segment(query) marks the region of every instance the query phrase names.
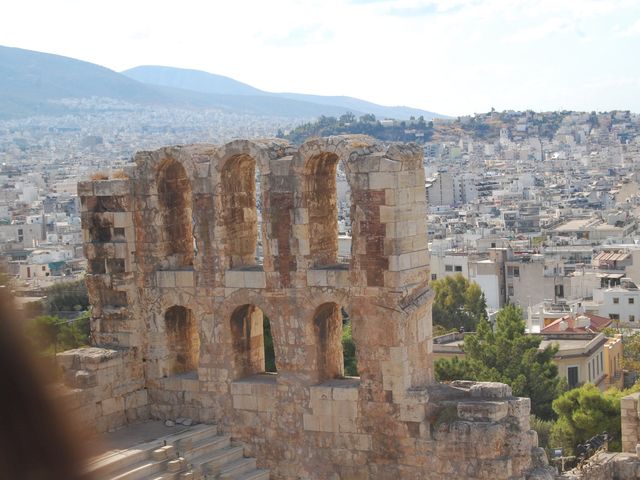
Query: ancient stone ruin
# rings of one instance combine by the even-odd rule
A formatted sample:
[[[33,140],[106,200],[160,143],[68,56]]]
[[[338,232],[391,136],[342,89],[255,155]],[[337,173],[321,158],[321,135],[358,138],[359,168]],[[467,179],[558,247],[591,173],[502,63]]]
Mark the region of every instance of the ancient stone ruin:
[[[244,442],[246,454],[252,456],[277,479],[504,479],[551,478],[535,433],[529,426],[530,399],[513,397],[507,385],[464,382],[441,386],[434,381],[424,178],[421,149],[415,145],[383,144],[361,135],[308,140],[299,148],[281,140],[235,141],[222,146],[198,145],[171,147],[136,154],[134,165],[118,178],[79,183],[88,268],[87,282],[93,307],[92,330],[95,347],[64,352],[59,357],[69,385],[68,401],[77,418],[104,432],[134,421],[183,417],[210,424]],[[341,162],[351,190],[352,249],[349,264],[339,261],[336,216],[336,168]],[[350,317],[360,377],[344,377],[341,337],[344,309]],[[267,317],[273,338],[277,373],[265,373],[264,328]],[[260,238],[263,262],[255,260]]]

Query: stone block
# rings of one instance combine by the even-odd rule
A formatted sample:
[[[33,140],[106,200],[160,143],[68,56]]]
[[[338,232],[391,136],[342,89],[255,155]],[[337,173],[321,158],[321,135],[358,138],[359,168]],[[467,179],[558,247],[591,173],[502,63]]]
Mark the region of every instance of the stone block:
[[[129,228],[133,226],[133,218],[131,213],[127,212],[113,212],[113,228]]]
[[[397,185],[398,181],[398,174],[390,172],[373,172],[368,174],[369,180],[368,184],[369,189],[374,190],[382,190],[388,188],[392,188]]]
[[[243,271],[235,270],[226,270],[225,273],[225,287],[232,288],[245,288],[245,279]]]
[[[276,409],[276,400],[274,396],[270,395],[260,395],[256,397],[257,407],[257,411],[268,412],[274,412]]]
[[[231,395],[253,395],[253,384],[246,382],[231,382]]]
[[[341,400],[354,401],[354,402],[358,400],[358,389],[357,385],[346,387],[333,387],[332,395],[334,400]]]
[[[123,397],[116,397],[102,400],[101,405],[102,415],[106,416],[118,412],[124,412],[124,401]]]
[[[181,288],[191,288],[195,287],[195,272],[190,270],[180,270],[175,272],[175,283],[176,287]]]
[[[323,415],[330,416],[334,415],[334,411],[333,407],[335,402],[332,400],[322,400],[312,399],[310,405],[314,415]]]
[[[629,395],[622,398],[620,402],[621,409],[626,410],[634,410],[635,412],[636,406],[636,400],[633,396]]]
[[[339,417],[338,420],[338,428],[340,433],[355,433],[357,429],[356,428],[355,418]]]
[[[318,416],[309,414],[303,414],[303,426],[304,430],[311,431],[320,431],[319,426]]]
[[[379,223],[384,224],[397,221],[396,216],[396,206],[391,206],[382,205],[379,207]]]
[[[126,410],[139,408],[148,404],[148,395],[147,390],[143,389],[131,393],[124,396],[124,407]]]
[[[531,400],[526,397],[520,397],[513,400],[508,400],[509,410],[509,415],[516,417],[529,417],[531,408]]]
[[[200,389],[200,383],[198,379],[182,379],[181,385],[183,390],[186,392],[198,392]]]
[[[266,288],[266,276],[264,271],[244,271],[244,283],[246,288],[251,288],[262,289]]]
[[[425,408],[425,404],[401,404],[400,407],[400,420],[406,422],[421,422],[425,420],[426,415]]]
[[[94,196],[94,188],[93,186],[94,182],[92,181],[80,181],[77,185],[77,192],[78,196],[83,197],[87,197]]]
[[[96,196],[117,196],[126,195],[130,193],[130,183],[128,179],[113,179],[111,180],[101,180],[93,182],[94,186],[94,191]]]
[[[512,396],[512,392],[511,387],[505,384],[497,382],[481,382],[475,384],[470,387],[470,393],[472,397],[495,398],[507,398]]]
[[[316,415],[317,421],[317,427],[318,431],[325,432],[339,433],[339,423],[337,417],[332,415]]]
[[[462,419],[466,420],[485,421],[498,421],[504,418],[508,415],[508,404],[505,402],[479,401],[471,401],[467,402],[462,402],[458,404],[457,409],[458,416]]]
[[[258,410],[256,397],[252,395],[233,395],[233,406],[235,409],[256,411]]]
[[[334,400],[332,407],[333,414],[338,417],[355,418],[357,414],[358,407],[357,402],[352,401],[340,400]]]
[[[175,277],[175,271],[156,271],[156,280],[158,287],[163,288],[173,288],[176,286]]]
[[[380,158],[379,163],[379,172],[398,172],[402,170],[402,162],[388,158]]]
[[[370,435],[362,434],[355,434],[351,435],[350,439],[352,443],[355,450],[364,451],[368,451],[372,449],[372,441]]]

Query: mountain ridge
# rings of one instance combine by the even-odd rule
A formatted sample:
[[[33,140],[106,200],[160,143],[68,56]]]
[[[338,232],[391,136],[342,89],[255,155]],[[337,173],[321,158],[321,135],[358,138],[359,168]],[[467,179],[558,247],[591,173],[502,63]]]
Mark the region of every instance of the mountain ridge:
[[[213,109],[250,115],[301,118],[325,116],[339,116],[347,111],[360,115],[372,112],[375,116],[398,118],[423,115],[428,119],[432,112],[404,107],[385,107],[352,97],[333,97],[292,93],[276,93],[266,92],[231,78],[197,70],[181,69],[173,67],[141,66],[120,73],[96,64],[60,55],[4,46],[0,46],[0,119],[27,117],[37,115],[60,115],[74,112],[73,102],[64,102],[70,99],[107,98],[125,102],[130,104],[188,109]],[[139,81],[135,76],[147,81]]]
[[[353,113],[369,113],[381,117],[405,119],[422,116],[429,120],[436,117],[447,118],[446,116],[425,110],[403,106],[385,106],[357,98],[346,96],[333,96],[293,93],[294,92],[267,92],[256,88],[228,77],[199,70],[153,65],[144,65],[121,71],[122,74],[140,82],[176,88],[187,88],[205,93],[222,93],[229,88],[233,89],[235,95],[245,95],[244,89],[248,88],[254,94],[271,96],[335,107],[337,106]],[[236,84],[231,88],[226,82],[230,80]]]

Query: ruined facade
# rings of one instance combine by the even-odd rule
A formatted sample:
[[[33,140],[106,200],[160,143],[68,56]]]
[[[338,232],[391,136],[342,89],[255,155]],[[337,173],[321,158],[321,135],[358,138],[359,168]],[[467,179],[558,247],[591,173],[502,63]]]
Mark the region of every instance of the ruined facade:
[[[92,329],[96,348],[75,350],[59,355],[69,383],[76,388],[69,397],[79,416],[104,431],[138,419],[188,417],[200,422],[215,423],[246,443],[248,453],[257,457],[259,465],[270,468],[273,478],[370,479],[517,479],[535,470],[536,478],[549,478],[535,433],[529,426],[529,399],[514,398],[506,385],[460,382],[447,387],[434,382],[424,179],[421,149],[411,145],[384,145],[362,135],[309,140],[298,148],[279,140],[235,141],[223,146],[195,145],[137,153],[134,165],[120,178],[79,183],[88,267],[87,283],[93,308]],[[351,190],[352,253],[349,264],[339,263],[336,218],[336,167],[341,161]],[[344,377],[341,339],[343,310],[349,313],[360,377]],[[264,318],[269,320],[274,345],[277,373],[265,373]],[[258,239],[262,239],[263,264],[256,261]],[[261,233],[256,205],[262,205]]]

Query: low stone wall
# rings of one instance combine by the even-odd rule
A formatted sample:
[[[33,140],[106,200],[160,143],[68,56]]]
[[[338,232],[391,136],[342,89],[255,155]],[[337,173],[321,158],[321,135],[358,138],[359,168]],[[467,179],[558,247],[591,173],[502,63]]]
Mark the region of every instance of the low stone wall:
[[[527,472],[536,474],[538,479],[553,479],[543,450],[537,447],[537,434],[529,426],[530,399],[513,397],[507,385],[495,383],[455,382],[451,385],[435,385],[415,391],[393,403],[373,403],[358,378],[332,380],[305,388],[292,388],[278,383],[276,376],[258,375],[231,383],[231,391],[235,423],[229,426],[233,435],[243,439],[252,455],[267,460],[265,464],[279,478],[328,478],[361,479],[373,478],[498,479],[524,478]],[[290,399],[296,395],[302,400],[296,409]],[[277,438],[289,438],[288,444],[283,445]]]
[[[634,480],[640,478],[640,461],[635,454],[621,453],[610,453],[604,452],[595,455],[581,468],[574,469],[556,477],[559,480]]]
[[[62,371],[65,388],[61,392],[63,403],[70,413],[74,421],[95,432],[105,432],[132,422],[149,418],[149,409],[147,391],[144,387],[144,380],[141,363],[136,359],[136,352],[132,349],[119,350],[93,347],[76,349],[57,354],[57,362]]]
[[[640,442],[640,392],[636,392],[621,399],[621,423],[622,445],[622,451],[627,452],[636,453],[636,447]]]

